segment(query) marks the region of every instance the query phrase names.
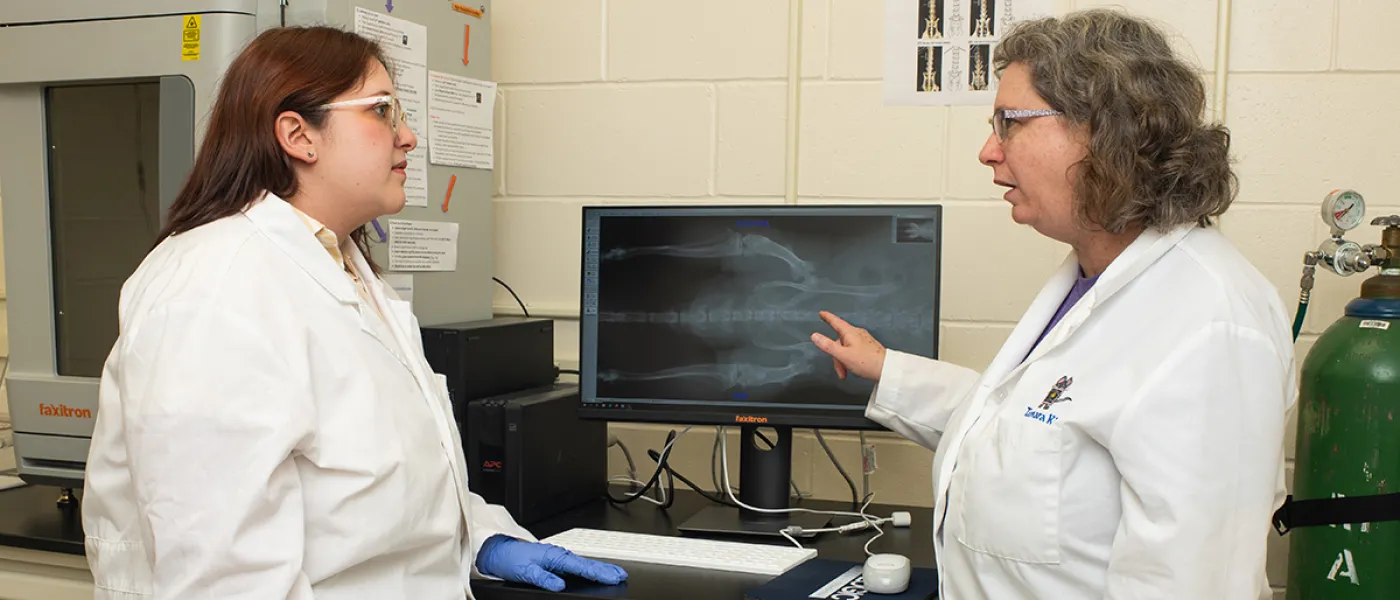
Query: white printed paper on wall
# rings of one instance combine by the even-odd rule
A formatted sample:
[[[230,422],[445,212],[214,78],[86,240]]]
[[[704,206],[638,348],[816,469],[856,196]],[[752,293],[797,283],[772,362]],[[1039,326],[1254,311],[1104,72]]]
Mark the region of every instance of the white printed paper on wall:
[[[995,97],[996,85],[992,62],[993,51],[1007,28],[1018,21],[1051,16],[1053,0],[886,0],[884,80],[884,105],[991,105]]]
[[[434,164],[485,169],[493,169],[493,118],[496,83],[432,71],[429,74],[429,142],[430,160]]]
[[[396,271],[452,271],[456,270],[459,225],[454,222],[399,220],[389,220],[389,269]]]
[[[355,7],[355,32],[379,43],[390,64],[386,65],[395,84],[396,92],[405,112],[408,126],[419,138],[418,147],[408,155],[405,188],[408,206],[427,206],[428,197],[427,174],[428,167],[426,94],[427,90],[427,28],[422,25],[362,8]]]

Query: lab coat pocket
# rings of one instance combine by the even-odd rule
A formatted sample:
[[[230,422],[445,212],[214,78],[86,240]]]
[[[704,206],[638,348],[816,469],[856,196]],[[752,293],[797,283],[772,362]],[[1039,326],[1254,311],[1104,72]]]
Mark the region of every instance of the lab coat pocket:
[[[153,594],[151,569],[144,546],[136,542],[105,539],[88,535],[85,539],[85,550],[94,579],[95,598],[107,598],[125,600],[132,600],[149,597]]]
[[[988,442],[977,443],[970,452],[958,510],[962,525],[956,533],[957,540],[971,550],[1014,561],[1037,564],[1058,564],[1060,560],[1059,531],[1059,515],[1062,472],[1061,454],[1062,426],[1006,414],[990,426],[995,430],[986,432]]]

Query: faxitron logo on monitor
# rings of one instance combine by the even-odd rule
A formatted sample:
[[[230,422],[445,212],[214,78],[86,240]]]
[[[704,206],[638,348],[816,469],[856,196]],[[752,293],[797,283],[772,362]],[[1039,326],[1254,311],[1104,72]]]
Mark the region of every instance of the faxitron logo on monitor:
[[[768,423],[768,418],[764,417],[743,415],[735,415],[735,422],[740,423]]]

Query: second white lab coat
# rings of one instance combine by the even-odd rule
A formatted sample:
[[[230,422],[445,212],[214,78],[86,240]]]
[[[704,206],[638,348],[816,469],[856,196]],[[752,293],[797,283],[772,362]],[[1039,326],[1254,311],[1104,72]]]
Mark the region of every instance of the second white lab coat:
[[[88,559],[100,599],[373,599],[458,600],[469,597],[476,553],[486,539],[498,533],[533,540],[506,512],[468,491],[463,452],[443,377],[432,372],[423,355],[419,327],[409,305],[373,274],[357,249],[348,254],[371,295],[368,302],[286,202],[269,194],[242,212],[168,239],[153,250],[123,287],[119,305],[120,335],[103,370],[97,419],[87,468],[83,514]]]
[[[1162,234],[1148,231],[1129,246],[1032,352],[1031,347],[1076,280],[1079,265],[1073,253],[1043,289],[984,373],[891,350],[866,415],[934,450],[934,540],[944,600],[1254,599],[1271,597],[1264,570],[1271,513],[1283,501],[1285,423],[1296,401],[1294,358],[1287,315],[1276,291],[1217,230],[1192,226]]]

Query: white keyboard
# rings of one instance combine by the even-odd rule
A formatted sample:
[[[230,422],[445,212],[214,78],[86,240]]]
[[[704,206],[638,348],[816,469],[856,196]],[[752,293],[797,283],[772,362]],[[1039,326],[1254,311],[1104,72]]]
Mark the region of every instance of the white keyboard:
[[[575,528],[540,541],[565,548],[581,556],[605,561],[614,560],[777,576],[816,556],[817,550],[785,546],[642,534],[602,530]]]

